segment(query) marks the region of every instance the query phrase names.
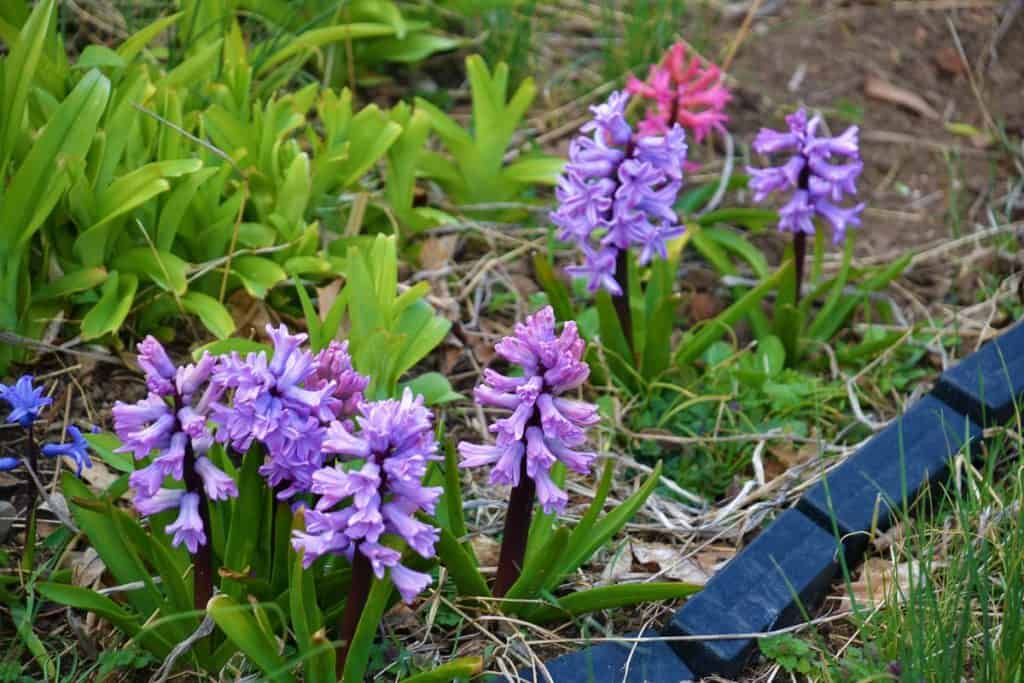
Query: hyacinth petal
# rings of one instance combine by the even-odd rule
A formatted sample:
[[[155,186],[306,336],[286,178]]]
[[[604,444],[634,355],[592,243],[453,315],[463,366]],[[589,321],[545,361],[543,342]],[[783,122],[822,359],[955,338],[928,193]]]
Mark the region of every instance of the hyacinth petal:
[[[327,430],[326,437],[323,442],[324,451],[355,457],[366,457],[370,452],[370,444],[364,439],[356,436],[341,423],[336,421],[331,423]]]
[[[406,604],[411,604],[432,582],[432,577],[428,574],[410,569],[399,563],[390,568],[390,578]]]
[[[587,451],[576,451],[571,449],[561,442],[557,440],[547,440],[546,438],[545,442],[550,452],[570,470],[580,474],[590,474],[593,462],[597,457],[596,453]]]
[[[200,546],[206,544],[207,540],[199,510],[200,499],[196,493],[185,493],[180,499],[180,513],[175,522],[165,527],[166,533],[173,535],[172,544],[175,548],[183,543],[188,549],[190,553],[195,554]]]
[[[154,495],[160,489],[165,478],[164,473],[158,465],[154,464],[135,471],[129,476],[129,484],[133,488],[143,497],[149,497]]]
[[[196,459],[195,467],[202,480],[205,493],[210,500],[224,500],[238,496],[237,485],[231,477],[217,467],[206,456]]]
[[[518,486],[520,482],[520,476],[525,448],[521,441],[514,441],[501,447],[501,452],[491,471],[489,480],[492,485]]]
[[[564,509],[568,501],[567,494],[551,479],[548,471],[539,470],[534,478],[536,485],[536,492],[537,498],[546,514],[561,513]]]
[[[377,578],[383,578],[386,570],[397,565],[401,558],[400,553],[393,549],[379,544],[375,542],[364,542],[359,545],[358,550],[361,554],[369,560],[374,573]]]
[[[183,489],[170,489],[162,488],[148,496],[144,496],[141,492],[134,497],[133,504],[137,512],[142,515],[147,516],[154,515],[173,508],[179,508],[181,503],[181,499],[187,492]]]

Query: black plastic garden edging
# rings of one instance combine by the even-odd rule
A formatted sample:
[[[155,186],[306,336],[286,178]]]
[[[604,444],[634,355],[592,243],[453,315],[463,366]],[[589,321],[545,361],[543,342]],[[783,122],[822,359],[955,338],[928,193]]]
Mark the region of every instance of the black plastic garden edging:
[[[983,427],[1004,423],[1013,416],[1016,402],[1024,396],[1024,323],[1018,323],[942,374],[931,391],[809,490],[794,508],[784,511],[677,612],[659,635],[683,637],[664,641],[602,642],[545,663],[554,683],[679,683],[713,675],[735,678],[746,666],[757,647],[756,634],[800,622],[804,613],[816,608],[840,569],[839,546],[849,567],[862,559],[871,530],[884,531],[892,524],[892,510],[913,501],[924,488],[945,481],[951,459],[965,448],[977,452]],[[532,671],[520,674],[530,680]]]

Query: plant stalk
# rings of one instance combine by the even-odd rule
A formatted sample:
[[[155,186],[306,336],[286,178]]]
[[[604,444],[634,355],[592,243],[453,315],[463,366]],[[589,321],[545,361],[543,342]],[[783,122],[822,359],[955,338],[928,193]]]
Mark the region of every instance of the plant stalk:
[[[199,496],[199,512],[204,529],[208,535],[207,542],[199,546],[193,557],[194,591],[194,606],[197,611],[204,612],[213,592],[213,568],[211,528],[208,504],[201,478],[195,468],[195,456],[190,443],[186,443],[183,471],[186,490]]]
[[[507,510],[502,543],[500,551],[496,578],[492,592],[495,597],[503,597],[519,577],[523,566],[531,521],[536,489],[534,480],[528,476],[526,469],[526,457],[521,458],[519,484],[512,489]]]
[[[799,304],[802,292],[802,285],[806,255],[806,242],[807,234],[801,231],[794,232],[793,244],[794,248],[795,283],[794,300],[795,304]]]
[[[373,578],[373,571],[369,560],[357,548],[353,555],[351,581],[348,597],[339,624],[340,638],[343,642],[337,650],[336,671],[340,679],[343,674],[350,646],[369,596]]]
[[[36,477],[30,477],[26,515],[26,527],[24,547],[21,563],[22,571],[31,572],[34,567],[34,558],[37,530],[37,497],[36,480],[38,473],[37,465],[38,461],[36,443],[35,443],[33,426],[31,424],[26,428],[27,436],[26,458],[31,472]]]
[[[634,348],[633,327],[630,303],[629,280],[629,249],[619,250],[616,261],[615,278],[620,285],[622,291],[619,296],[613,296],[612,300],[630,352],[635,353]]]

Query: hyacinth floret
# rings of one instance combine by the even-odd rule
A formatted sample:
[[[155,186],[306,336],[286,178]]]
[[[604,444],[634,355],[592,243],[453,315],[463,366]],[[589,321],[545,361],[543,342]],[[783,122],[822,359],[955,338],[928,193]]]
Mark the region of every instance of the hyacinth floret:
[[[177,507],[180,516],[164,530],[173,536],[173,546],[184,544],[192,553],[207,542],[199,507],[201,502],[199,495],[174,486],[165,489],[167,478],[183,483],[189,450],[195,462],[194,466],[208,497],[215,500],[237,497],[238,491],[234,481],[205,457],[213,443],[209,423],[210,411],[224,389],[211,380],[217,360],[206,354],[198,362],[180,367],[175,366],[160,343],[151,336],[139,344],[139,364],[145,372],[149,395],[133,404],[118,401],[113,408],[114,428],[123,445],[116,451],[130,453],[138,460],[154,455],[150,464],[131,473],[130,483],[135,490],[134,506],[141,515],[146,516]]]
[[[276,328],[268,324],[267,331],[273,345],[273,353],[269,359],[264,351],[247,353],[244,357],[236,352],[222,358],[215,371],[213,382],[231,396],[230,400],[213,406],[212,419],[218,426],[216,438],[240,453],[246,452],[255,440],[264,445],[268,458],[259,470],[283,500],[311,489],[313,475],[323,464],[323,444],[330,422],[352,415],[362,400],[368,379],[353,370],[347,343],[334,342],[315,355],[303,347],[308,335],[290,333],[284,325]]]
[[[405,602],[409,603],[431,583],[431,576],[408,568],[401,563],[401,553],[385,543],[388,536],[397,537],[423,558],[433,557],[440,530],[416,518],[418,512],[433,513],[442,491],[439,487],[425,487],[422,482],[430,460],[439,460],[430,411],[423,406],[423,396],[415,396],[407,387],[400,400],[386,400],[360,403],[354,423],[337,420],[329,425],[323,444],[324,452],[338,456],[338,462],[313,472],[311,492],[319,496],[315,509],[305,512],[306,530],[293,532],[292,546],[301,553],[306,567],[325,554],[341,554],[353,561],[356,552],[367,560],[378,578],[383,578],[386,571]]]
[[[549,216],[559,229],[559,239],[576,244],[583,256],[583,264],[566,269],[573,275],[585,278],[592,293],[602,288],[617,296],[622,294],[621,285],[614,276],[619,253],[635,246],[640,247],[639,262],[646,265],[654,256],[667,257],[667,242],[683,233],[673,206],[683,182],[683,171],[687,150],[684,130],[678,124],[658,135],[636,135],[624,115],[629,97],[623,92],[614,92],[606,102],[590,107],[594,117],[581,128],[581,133],[570,145],[569,160],[556,189],[558,208]]]
[[[551,479],[551,468],[559,460],[571,471],[581,474],[590,473],[596,453],[577,450],[586,440],[586,431],[600,420],[594,404],[566,398],[562,395],[581,386],[589,375],[589,367],[583,359],[585,345],[574,322],[567,322],[560,334],[556,334],[554,313],[549,305],[515,326],[513,335],[504,338],[495,345],[497,356],[522,369],[522,375],[507,376],[490,369],[485,370],[484,382],[475,389],[475,400],[481,406],[511,411],[510,415],[493,422],[489,430],[495,434],[495,445],[485,445],[462,442],[458,444],[462,467],[489,466],[491,484],[517,486],[524,471],[536,484],[537,497],[546,512],[562,511],[567,503],[567,494]]]
[[[628,92],[652,101],[646,112],[645,118],[637,126],[641,135],[661,135],[666,133],[672,124],[678,124],[692,133],[696,141],[700,143],[713,129],[725,135],[728,117],[724,112],[725,107],[733,97],[725,86],[720,69],[712,63],[705,63],[695,55],[687,59],[686,48],[682,43],[677,43],[670,48],[660,64],[652,65],[644,82],[630,75],[626,88]]]
[[[25,428],[30,427],[44,408],[52,403],[52,398],[43,395],[44,387],[34,385],[34,378],[30,375],[24,375],[11,386],[0,384],[0,397],[10,405],[11,411],[7,418],[7,422],[16,423]]]
[[[864,208],[864,203],[843,207],[836,205],[846,196],[856,196],[856,181],[864,168],[859,153],[858,126],[851,126],[836,137],[819,136],[817,132],[822,123],[821,115],[808,118],[806,109],[801,109],[786,117],[787,132],[762,128],[752,146],[761,154],[789,153],[790,157],[781,165],[761,169],[748,167],[751,188],[754,192],[754,201],[761,202],[773,193],[792,191],[790,198],[780,209],[779,230],[813,235],[815,231],[814,217],[822,217],[832,226],[833,243],[843,242],[848,227],[860,225],[860,215]]]

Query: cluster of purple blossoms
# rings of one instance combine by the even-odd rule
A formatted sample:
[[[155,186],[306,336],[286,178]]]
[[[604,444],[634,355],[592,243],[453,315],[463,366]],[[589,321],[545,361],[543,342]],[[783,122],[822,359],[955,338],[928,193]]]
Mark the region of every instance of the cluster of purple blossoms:
[[[223,389],[210,380],[217,361],[213,356],[205,355],[196,363],[177,368],[158,341],[148,336],[138,346],[138,361],[145,373],[149,395],[132,405],[118,401],[113,408],[115,432],[123,443],[117,452],[131,452],[138,461],[157,451],[157,455],[149,465],[133,472],[129,480],[136,493],[133,502],[137,511],[146,516],[176,508],[180,511],[177,520],[164,529],[174,536],[173,545],[185,544],[192,554],[208,542],[200,511],[201,496],[198,491],[181,488],[164,488],[164,482],[169,477],[178,482],[186,482],[186,468],[194,468],[206,497],[212,500],[224,500],[238,495],[236,483],[205,456],[214,441],[208,425],[209,412]]]
[[[357,552],[369,562],[377,578],[383,578],[386,569],[390,569],[390,579],[408,604],[431,582],[431,576],[401,565],[401,552],[383,543],[385,535],[397,536],[423,558],[433,557],[440,531],[414,517],[420,510],[432,515],[442,490],[436,487],[424,487],[422,481],[429,461],[438,459],[431,414],[423,405],[423,396],[414,397],[408,387],[400,400],[386,400],[361,403],[355,425],[338,421],[331,422],[322,444],[323,450],[340,458],[335,465],[321,468],[312,473],[311,492],[320,496],[315,509],[305,512],[306,531],[293,531],[293,547],[301,553],[306,567],[325,554],[345,555],[352,563]]]
[[[556,335],[554,313],[549,305],[515,326],[514,335],[502,339],[495,346],[496,353],[507,362],[522,367],[522,376],[506,376],[490,369],[485,370],[484,383],[475,388],[475,401],[482,406],[511,410],[512,414],[493,423],[489,430],[496,435],[496,445],[481,445],[464,442],[458,444],[462,467],[492,466],[489,479],[492,484],[518,486],[524,474],[535,482],[538,499],[547,513],[564,510],[568,497],[550,477],[552,466],[560,460],[568,470],[582,474],[589,473],[596,454],[573,449],[585,443],[587,429],[599,421],[596,405],[561,397],[566,392],[580,387],[589,375],[589,366],[582,360],[585,347],[574,322],[567,322],[560,335]]]
[[[755,192],[754,201],[761,202],[774,192],[793,189],[792,197],[780,210],[779,230],[815,234],[814,217],[821,216],[833,227],[833,244],[844,241],[847,227],[860,225],[859,215],[864,209],[863,203],[846,208],[835,205],[846,195],[855,196],[856,182],[864,167],[859,155],[858,128],[853,125],[837,137],[821,137],[816,134],[822,122],[820,115],[808,119],[806,111],[802,108],[787,117],[788,133],[762,128],[752,146],[761,155],[790,151],[791,157],[782,165],[765,169],[747,168],[751,177],[750,186]]]
[[[229,444],[237,453],[245,453],[255,440],[265,446],[268,458],[259,470],[283,500],[311,489],[313,474],[323,465],[323,445],[329,423],[352,415],[361,401],[369,380],[353,370],[347,344],[334,342],[316,355],[301,347],[308,336],[304,334],[290,334],[284,324],[276,329],[268,324],[267,331],[273,343],[273,354],[269,360],[263,351],[240,356],[237,352],[222,358],[215,371],[213,382],[226,392],[227,402],[213,404],[212,419],[217,426],[216,439]]]
[[[590,108],[595,117],[581,128],[581,134],[570,144],[569,161],[556,189],[559,208],[549,216],[560,230],[559,239],[577,244],[583,253],[584,264],[567,269],[571,274],[586,278],[591,292],[603,288],[617,296],[623,291],[615,276],[618,254],[634,246],[641,247],[639,262],[645,265],[656,255],[667,259],[666,241],[679,236],[684,232],[672,207],[683,184],[683,170],[687,152],[684,129],[674,122],[664,135],[636,135],[624,115],[629,96],[617,91],[604,103]]]

